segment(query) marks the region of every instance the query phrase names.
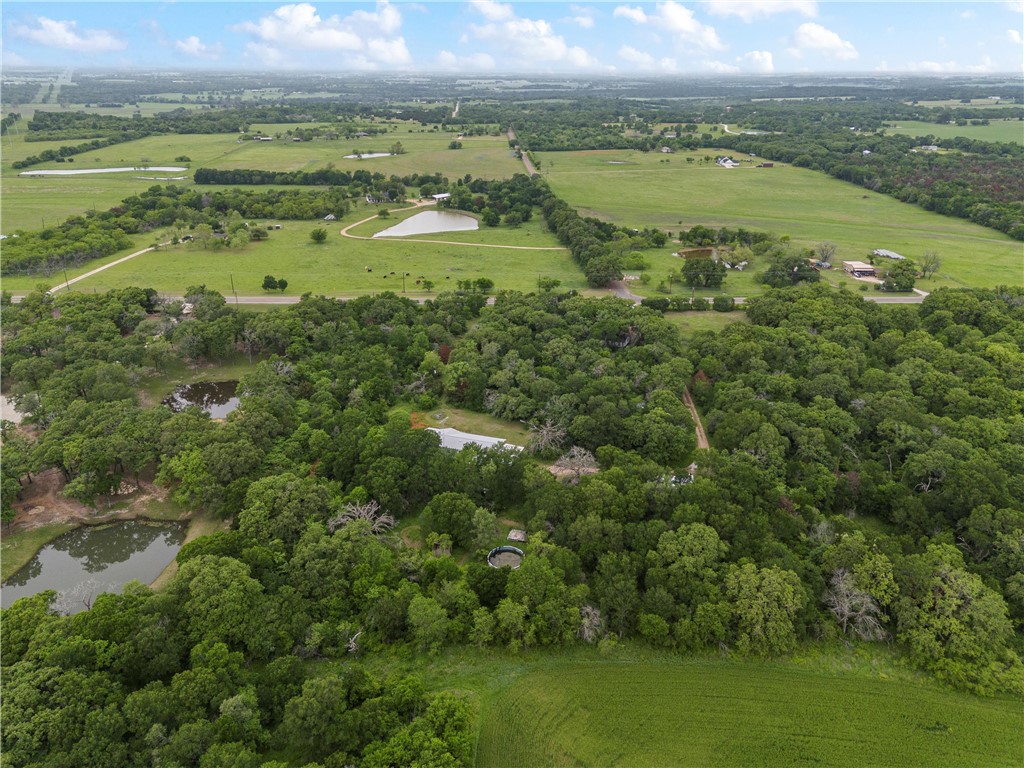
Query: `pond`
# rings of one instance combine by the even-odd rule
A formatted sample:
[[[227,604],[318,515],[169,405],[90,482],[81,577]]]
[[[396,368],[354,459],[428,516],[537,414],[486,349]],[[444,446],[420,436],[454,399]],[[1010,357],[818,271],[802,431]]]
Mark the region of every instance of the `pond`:
[[[373,235],[374,238],[381,237],[395,237],[456,231],[469,231],[479,229],[479,222],[473,217],[460,213],[449,211],[427,211],[415,215],[394,226]]]
[[[42,548],[31,561],[2,585],[2,607],[7,608],[17,599],[51,589],[58,591],[57,608],[68,613],[77,613],[86,607],[85,602],[102,592],[119,592],[131,579],[150,584],[175,557],[185,538],[185,525],[176,523],[154,523],[143,521],[128,521],[102,526],[82,527],[64,534]]]
[[[384,157],[390,157],[392,153],[388,152],[369,152],[371,153],[356,154],[352,154],[344,156],[345,159],[370,159]]]
[[[190,405],[196,406],[210,414],[211,418],[222,419],[239,407],[239,399],[235,394],[238,385],[238,381],[221,381],[217,382],[197,382],[192,384],[178,386],[169,397],[162,402],[176,412],[180,412]]]
[[[93,174],[108,173],[133,172],[180,172],[189,170],[185,167],[143,166],[145,167],[129,167],[107,168],[92,169],[56,170],[38,170],[21,172],[18,176],[63,176]]]

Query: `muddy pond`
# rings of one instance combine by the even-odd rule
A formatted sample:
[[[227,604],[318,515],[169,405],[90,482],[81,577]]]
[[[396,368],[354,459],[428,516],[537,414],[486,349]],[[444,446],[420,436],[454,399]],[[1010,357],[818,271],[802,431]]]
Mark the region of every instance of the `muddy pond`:
[[[478,220],[465,214],[449,211],[426,211],[414,215],[398,224],[373,235],[374,238],[383,237],[396,237],[458,231],[468,231],[480,229]]]
[[[177,523],[155,523],[144,521],[128,521],[93,527],[85,526],[66,533],[43,547],[31,561],[4,583],[0,592],[3,607],[7,608],[17,599],[52,589],[59,593],[54,606],[62,612],[75,613],[85,609],[94,597],[103,592],[120,592],[124,585],[133,580],[146,584],[151,583],[175,557],[185,538],[186,525]]]
[[[162,402],[176,412],[182,411],[189,406],[196,406],[205,411],[214,419],[222,419],[239,407],[239,399],[235,394],[238,385],[238,381],[221,381],[219,382],[197,382],[192,384],[179,386]]]

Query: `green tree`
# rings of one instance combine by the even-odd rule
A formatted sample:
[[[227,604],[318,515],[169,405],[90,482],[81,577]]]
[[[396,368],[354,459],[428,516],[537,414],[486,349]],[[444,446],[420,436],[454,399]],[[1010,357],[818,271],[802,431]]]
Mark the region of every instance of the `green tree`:
[[[912,290],[914,286],[917,271],[915,265],[909,260],[896,261],[886,272],[882,284],[882,290],[889,292],[908,292]]]
[[[328,234],[327,230],[324,228],[315,228],[310,233],[310,238],[313,243],[321,244],[326,241]]]
[[[793,572],[775,567],[759,568],[751,563],[731,566],[725,581],[725,595],[731,606],[732,635],[740,653],[768,654],[782,653],[792,649],[796,642],[795,618],[806,602],[806,596],[798,576]]]
[[[264,278],[262,284],[262,288],[266,291],[270,291],[275,290],[279,288],[278,280],[271,275],[267,274]]]

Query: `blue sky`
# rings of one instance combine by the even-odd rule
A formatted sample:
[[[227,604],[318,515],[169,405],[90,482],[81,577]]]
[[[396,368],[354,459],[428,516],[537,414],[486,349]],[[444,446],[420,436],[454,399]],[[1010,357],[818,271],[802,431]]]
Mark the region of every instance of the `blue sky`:
[[[675,74],[832,72],[1017,73],[1024,71],[1024,0],[994,0],[990,2],[834,2],[807,0],[703,0],[699,2],[497,2],[490,0],[463,2],[194,2],[27,2],[4,0],[2,25],[3,65],[101,66],[174,68],[456,72],[478,74],[510,72],[590,74],[664,73]]]

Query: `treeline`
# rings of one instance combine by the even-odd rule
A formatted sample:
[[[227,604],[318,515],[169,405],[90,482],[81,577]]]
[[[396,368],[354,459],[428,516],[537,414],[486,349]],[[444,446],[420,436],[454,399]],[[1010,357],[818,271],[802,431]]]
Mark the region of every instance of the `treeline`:
[[[627,265],[627,255],[630,250],[664,246],[668,236],[662,231],[645,229],[641,231],[628,230],[592,217],[580,217],[577,211],[563,200],[552,195],[542,203],[542,210],[547,226],[569,250],[592,286],[603,286],[614,280],[622,279],[622,269]]]
[[[21,119],[21,115],[18,113],[9,113],[0,120],[0,135],[5,135],[10,127],[14,125],[14,123]]]
[[[680,110],[678,104],[604,99],[574,101],[572,110],[559,105],[505,104],[494,107],[505,121],[516,126],[518,144],[529,151],[569,151],[589,149],[690,150],[711,146],[747,153],[816,170],[943,214],[967,219],[1024,240],[1024,181],[1016,170],[1024,158],[1024,148],[1018,144],[982,141],[963,137],[949,139],[885,135],[885,125],[897,119],[947,122],[951,110],[885,100],[808,102],[801,104],[765,102],[690,106]],[[727,123],[758,133],[727,133],[714,126],[710,133],[684,133],[670,139],[653,130],[658,123],[686,125]],[[951,152],[916,151],[920,144],[934,144]],[[970,114],[989,116],[999,110],[975,108]],[[1001,113],[1019,117],[1019,109]]]
[[[48,149],[12,163],[12,168],[19,169],[27,168],[45,162],[66,162],[75,155],[117,144],[147,137],[150,133],[143,131],[127,131],[119,134],[94,139],[75,145],[63,145],[56,149]]]
[[[21,232],[5,241],[0,257],[0,275],[52,274],[62,268],[78,265],[91,259],[109,255],[132,245],[129,235],[147,232],[159,227],[176,227],[179,237],[201,225],[209,226],[213,232],[223,232],[231,215],[253,219],[307,220],[322,219],[329,214],[340,217],[349,210],[349,194],[342,188],[326,188],[318,190],[277,190],[259,191],[235,189],[208,193],[183,187],[154,185],[144,192],[125,199],[119,206],[103,212],[90,211],[81,216],[72,216],[58,226],[31,232]]]
[[[58,617],[51,592],[5,609],[3,752],[20,763],[132,765],[139,755],[212,762],[219,754],[241,755],[255,766],[269,753],[304,762],[406,765],[433,748],[459,766],[471,724],[464,705],[360,677],[359,655],[425,653],[467,644],[522,649],[625,638],[682,653],[711,648],[732,654],[776,655],[820,639],[857,643],[891,641],[908,662],[952,686],[984,693],[1024,691],[1018,647],[1024,612],[1020,590],[1022,420],[1024,291],[935,291],[921,307],[880,307],[823,286],[774,291],[750,303],[747,324],[696,335],[685,349],[672,325],[643,306],[554,294],[501,294],[491,309],[480,295],[446,294],[422,306],[389,294],[343,302],[313,297],[269,313],[236,312],[217,294],[198,286],[187,290],[190,316],[138,289],[103,295],[29,295],[21,304],[2,306],[6,350],[0,365],[15,401],[42,433],[5,435],[4,499],[12,499],[30,474],[54,466],[67,473],[67,493],[88,501],[153,468],[179,502],[233,517],[232,529],[190,543],[178,553],[179,572],[161,594],[139,587],[97,599],[80,615]],[[192,408],[180,413],[137,405],[136,378],[178,362],[227,359],[241,351],[263,360],[239,381],[240,408],[221,424]],[[561,481],[521,451],[445,451],[429,431],[411,428],[407,408],[432,409],[442,399],[531,424],[529,448],[557,459]],[[504,533],[497,516],[520,520],[531,535],[518,571],[490,568],[482,556]],[[688,382],[705,413],[713,449],[697,453],[681,395]],[[429,545],[412,549],[390,532],[396,521],[422,515]],[[346,660],[343,673],[306,679],[308,659]]]

